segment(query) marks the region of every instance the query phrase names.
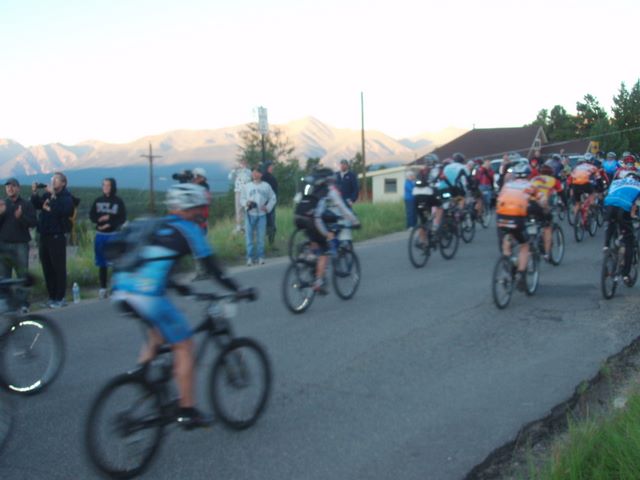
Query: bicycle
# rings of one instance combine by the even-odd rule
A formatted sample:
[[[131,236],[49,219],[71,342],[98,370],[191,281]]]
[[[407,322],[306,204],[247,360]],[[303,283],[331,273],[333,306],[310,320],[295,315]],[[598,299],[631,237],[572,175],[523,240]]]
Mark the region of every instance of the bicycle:
[[[29,277],[18,279],[0,279],[0,386],[12,393],[24,395],[32,395],[42,392],[57,378],[63,366],[65,358],[65,342],[61,332],[54,321],[42,315],[34,314],[19,314],[21,300],[19,288],[32,286],[33,279]]]
[[[504,309],[510,302],[515,284],[516,280],[518,260],[518,255],[516,251],[517,243],[511,234],[506,234],[511,246],[511,255],[508,256],[502,253],[495,266],[493,271],[492,294],[494,302],[499,309]],[[527,228],[529,235],[529,245],[530,249],[525,272],[526,285],[525,292],[528,296],[534,295],[537,290],[539,283],[539,275],[540,253],[538,249],[539,240],[537,238],[537,232],[533,230],[538,228],[537,222],[533,222],[529,221]]]
[[[443,211],[442,222],[438,234],[438,241],[440,248],[440,252],[443,258],[448,260],[454,257],[459,245],[459,239],[461,231],[460,227],[458,210],[457,206],[451,204],[451,196],[448,192],[444,192],[442,196],[442,205]]]
[[[85,445],[91,462],[102,472],[113,477],[128,478],[141,474],[149,465],[159,449],[165,427],[176,420],[178,406],[172,382],[173,365],[167,354],[171,352],[171,345],[163,345],[157,349],[155,358],[124,374],[116,376],[99,391],[90,408],[85,427]],[[243,430],[253,425],[264,411],[271,390],[271,367],[266,353],[259,343],[248,337],[235,337],[229,320],[237,314],[237,300],[255,300],[255,292],[249,291],[227,294],[194,293],[187,287],[180,287],[180,294],[194,296],[196,300],[210,302],[205,312],[203,321],[194,331],[194,335],[204,333],[206,338],[199,344],[195,357],[196,366],[201,363],[209,343],[215,343],[219,352],[212,364],[209,376],[209,398],[214,412],[224,425],[235,430]]]
[[[584,238],[585,229],[591,237],[594,237],[597,231],[598,227],[597,213],[594,205],[586,199],[584,193],[581,197],[579,206],[574,218],[574,236],[577,243],[581,242]]]
[[[282,284],[283,300],[288,309],[293,313],[298,314],[303,312],[309,308],[313,301],[317,292],[313,288],[318,257],[311,250],[311,242],[306,240],[301,251],[294,261],[287,267]],[[360,263],[350,240],[338,241],[337,250],[331,254],[332,285],[338,297],[344,300],[349,300],[356,294],[361,278]],[[336,224],[331,227],[339,238],[340,231],[344,229],[354,229],[358,227]]]
[[[615,294],[624,266],[625,246],[623,242],[623,237],[614,233],[613,237],[614,241],[610,242],[609,249],[604,252],[602,268],[601,269],[601,291],[605,299],[611,299]],[[630,288],[634,286],[637,281],[638,275],[638,265],[639,261],[638,256],[638,243],[634,240],[632,260],[629,275],[629,280],[623,283]]]

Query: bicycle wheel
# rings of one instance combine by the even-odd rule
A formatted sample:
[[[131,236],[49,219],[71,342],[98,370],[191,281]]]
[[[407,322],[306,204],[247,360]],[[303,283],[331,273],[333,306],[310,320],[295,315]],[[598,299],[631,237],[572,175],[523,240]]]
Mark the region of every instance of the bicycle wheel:
[[[0,351],[0,367],[1,377],[0,382],[8,389],[14,392],[27,395],[35,394],[42,391],[53,382],[61,370],[64,362],[65,353],[63,336],[54,322],[41,315],[28,315],[19,318],[13,323],[6,335],[2,340],[3,345]]]
[[[552,227],[552,245],[550,255],[550,260],[551,264],[556,266],[560,265],[564,255],[565,250],[565,246],[563,230],[559,225],[554,223]]]
[[[526,294],[530,296],[536,293],[539,283],[539,257],[537,253],[531,253],[527,262],[526,277]]]
[[[294,313],[301,313],[308,309],[315,297],[315,292],[312,287],[315,279],[315,264],[304,261],[296,261],[289,265],[285,273],[282,286],[283,298],[285,304],[290,311]]]
[[[574,226],[575,226],[575,214],[572,213],[574,208],[574,202],[570,195],[570,197],[567,202],[566,211],[567,209],[567,218],[569,225]]]
[[[160,398],[144,380],[125,374],[117,377],[111,381],[99,392],[92,405],[86,422],[85,433],[85,443],[90,460],[99,470],[110,476],[118,478],[129,478],[139,475],[148,467],[160,444],[166,419],[163,415]]]
[[[469,243],[473,240],[475,233],[475,222],[470,212],[468,210],[463,213],[461,221],[461,234],[462,238],[465,243]]]
[[[480,220],[481,226],[485,229],[489,227],[491,220],[492,216],[492,212],[490,206],[486,205],[485,205],[483,209],[482,215],[480,216]]]
[[[629,280],[624,284],[629,288],[633,287],[636,283],[638,278],[638,246],[639,245],[635,244],[634,249],[629,275]]]
[[[598,204],[596,214],[597,224],[600,228],[604,225],[605,217],[604,211],[604,207]]]
[[[410,234],[408,247],[410,263],[416,268],[420,268],[425,266],[430,256],[430,249],[426,241],[421,240],[420,236],[420,232],[424,232],[425,239],[428,233],[424,224],[413,228]]]
[[[249,338],[236,338],[219,354],[212,368],[209,392],[213,410],[225,425],[236,430],[246,429],[255,423],[266,407],[271,387],[271,370],[268,358],[262,347],[256,342]]]
[[[459,237],[457,233],[457,227],[451,219],[449,219],[444,221],[444,223],[441,227],[440,231],[439,240],[440,252],[443,258],[448,260],[453,258],[458,248],[459,242]]]
[[[333,260],[332,279],[335,292],[341,299],[346,300],[352,298],[358,288],[361,277],[359,260],[356,254],[351,250],[340,248],[336,256]]]
[[[294,230],[289,238],[288,247],[288,254],[289,258],[292,262],[296,260],[301,252],[304,250],[304,246],[308,241],[303,229],[298,228]]]
[[[591,237],[594,237],[597,232],[598,228],[597,214],[596,213],[592,208],[590,208],[587,215],[587,224],[588,232]]]
[[[601,289],[604,299],[611,299],[615,293],[617,285],[616,274],[617,276],[617,256],[610,251],[604,254],[601,272]]]
[[[574,236],[577,243],[581,242],[584,238],[584,234],[585,234],[580,211],[575,215],[573,227],[574,225]]]
[[[492,280],[492,292],[495,305],[500,309],[504,309],[509,303],[512,296],[514,285],[514,267],[509,257],[503,256],[498,259],[498,261],[494,268]]]

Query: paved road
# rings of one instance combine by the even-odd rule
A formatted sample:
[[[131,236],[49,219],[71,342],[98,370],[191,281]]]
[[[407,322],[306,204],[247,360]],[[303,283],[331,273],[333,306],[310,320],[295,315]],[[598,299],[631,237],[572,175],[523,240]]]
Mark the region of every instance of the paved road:
[[[280,298],[280,284],[285,266],[284,260],[275,260],[262,267],[234,269],[242,284],[260,286],[260,301],[242,305],[236,324],[238,333],[255,337],[269,350],[275,373],[273,395],[264,417],[251,429],[241,433],[225,430],[220,424],[203,431],[185,432],[172,428],[146,478],[318,479],[459,479],[497,447],[512,439],[522,425],[543,416],[553,407],[570,396],[581,381],[594,375],[607,357],[621,349],[640,333],[633,316],[638,309],[637,291],[625,289],[609,303],[600,299],[599,279],[601,234],[578,245],[567,235],[569,248],[562,267],[543,266],[539,291],[532,299],[518,293],[504,312],[494,308],[490,293],[490,277],[497,254],[495,230],[480,231],[472,245],[463,245],[452,262],[435,255],[424,269],[416,270],[408,263],[405,232],[360,244],[357,248],[363,265],[363,284],[354,299],[345,303],[332,294],[317,300],[307,313],[297,317],[287,312]],[[105,380],[133,366],[142,336],[138,324],[113,312],[107,302],[91,301],[53,313],[66,333],[68,348],[67,368],[51,389],[39,397],[18,399],[15,432],[0,460],[1,479],[60,479],[97,477],[83,454],[82,430],[88,404]],[[198,305],[185,304],[195,314]]]

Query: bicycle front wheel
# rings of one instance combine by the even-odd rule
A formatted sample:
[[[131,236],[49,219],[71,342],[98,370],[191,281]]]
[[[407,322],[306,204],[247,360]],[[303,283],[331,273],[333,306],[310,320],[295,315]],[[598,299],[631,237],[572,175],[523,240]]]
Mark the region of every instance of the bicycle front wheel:
[[[636,283],[638,278],[638,247],[637,242],[634,246],[634,250],[631,263],[629,275],[629,280],[624,284],[629,288],[633,287]]]
[[[514,272],[515,268],[509,257],[501,256],[495,266],[492,279],[492,292],[494,302],[499,309],[504,309],[510,302],[514,286]]]
[[[297,261],[290,264],[285,272],[282,286],[283,298],[285,304],[292,313],[301,313],[308,309],[314,300],[315,292],[313,289],[313,283],[315,279],[315,270],[313,265],[303,261]]]
[[[3,344],[0,350],[0,372],[2,384],[8,389],[19,394],[30,395],[40,392],[52,383],[60,372],[64,362],[65,353],[63,336],[54,322],[42,315],[29,315],[19,318],[13,323],[3,340]]]
[[[209,392],[213,410],[224,424],[232,429],[239,430],[245,429],[253,425],[264,411],[270,394],[271,386],[271,370],[268,358],[262,347],[256,342],[249,338],[236,338],[220,353],[212,368]]]
[[[430,249],[428,243],[428,232],[426,226],[421,225],[413,228],[410,234],[408,247],[410,263],[416,268],[420,268],[425,266],[430,256]],[[422,232],[423,236],[420,236]]]
[[[340,248],[336,256],[333,260],[333,269],[332,274],[333,286],[336,293],[341,299],[346,300],[352,298],[358,289],[361,276],[360,266],[358,257],[353,250]]]
[[[604,298],[608,300],[614,296],[617,285],[616,277],[617,273],[617,258],[612,252],[608,252],[604,255],[601,273],[601,290]]]
[[[550,261],[552,265],[559,266],[563,258],[565,250],[565,246],[563,230],[559,225],[554,223],[552,227],[552,245],[550,255]]]
[[[107,475],[118,478],[131,478],[141,474],[148,467],[160,444],[166,420],[163,415],[160,398],[144,380],[127,375],[121,375],[108,383],[99,393],[93,403],[88,416],[85,429],[85,444],[89,458],[95,467]]]

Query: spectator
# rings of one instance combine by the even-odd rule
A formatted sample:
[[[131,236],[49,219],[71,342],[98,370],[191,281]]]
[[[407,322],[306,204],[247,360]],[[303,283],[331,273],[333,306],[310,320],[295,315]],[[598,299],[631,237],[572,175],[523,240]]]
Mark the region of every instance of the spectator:
[[[90,210],[89,216],[92,223],[96,224],[96,234],[94,244],[95,260],[95,264],[99,269],[99,279],[100,285],[99,294],[99,298],[103,299],[107,297],[107,288],[108,264],[104,254],[104,248],[107,243],[126,221],[126,211],[124,203],[121,198],[116,195],[117,191],[117,186],[115,178],[105,178],[102,183],[102,189],[103,195],[95,200]]]
[[[31,238],[29,229],[35,227],[37,222],[35,209],[31,203],[20,196],[20,185],[17,179],[11,178],[5,182],[6,200],[0,200],[0,277],[11,278],[13,270],[17,278],[24,278],[28,272],[29,244]],[[21,312],[27,313],[29,307],[28,290],[20,291]]]
[[[490,207],[492,202],[493,192],[494,173],[491,167],[490,160],[484,160],[482,164],[476,169],[475,178],[479,186],[479,189],[482,195],[485,207]]]
[[[245,212],[243,203],[241,201],[241,194],[244,185],[251,182],[252,178],[251,170],[247,169],[247,161],[244,159],[239,159],[239,167],[231,171],[229,175],[229,180],[234,182],[235,206],[235,214],[236,222],[235,233],[238,233],[244,230],[244,214]]]
[[[343,158],[340,162],[340,169],[336,176],[336,186],[340,192],[345,203],[350,207],[355,203],[358,197],[359,190],[357,177],[349,168],[349,161]]]
[[[244,185],[241,194],[241,202],[246,211],[245,220],[245,233],[247,256],[247,266],[251,266],[255,263],[264,264],[264,241],[266,226],[266,215],[275,205],[276,201],[276,197],[271,187],[267,183],[262,181],[262,175],[261,171],[258,167],[254,167],[252,171],[252,181]]]
[[[202,168],[198,167],[193,169],[192,173],[194,175],[192,183],[199,185],[204,188],[207,192],[207,197],[211,202],[210,187],[207,181],[207,176],[206,171]],[[205,214],[202,220],[199,224],[203,231],[206,237],[208,230],[209,208],[208,204],[204,209]]]
[[[71,226],[70,217],[73,213],[73,201],[70,193],[67,188],[67,178],[62,172],[55,172],[51,179],[51,183],[46,186],[45,194],[39,195],[38,190],[38,185],[35,181],[32,185],[31,202],[36,210],[41,210],[37,225],[40,236],[39,254],[49,298],[45,305],[51,308],[59,308],[66,305],[65,298],[67,277],[66,264],[66,234],[70,232]]]
[[[273,174],[273,169],[274,167],[272,162],[267,162],[264,167],[262,180],[270,185],[277,199],[278,197],[278,184],[277,180]],[[267,219],[266,217],[267,225],[266,227],[267,231],[267,237],[271,246],[274,242],[276,230],[276,210],[275,206],[267,213]]]
[[[407,170],[406,177],[404,187],[404,198],[406,214],[406,227],[410,229],[416,226],[416,217],[415,202],[413,194],[413,189],[415,185],[416,179],[416,173],[412,170]]]

